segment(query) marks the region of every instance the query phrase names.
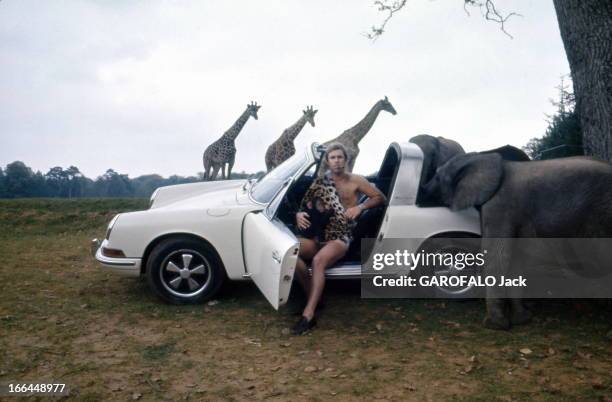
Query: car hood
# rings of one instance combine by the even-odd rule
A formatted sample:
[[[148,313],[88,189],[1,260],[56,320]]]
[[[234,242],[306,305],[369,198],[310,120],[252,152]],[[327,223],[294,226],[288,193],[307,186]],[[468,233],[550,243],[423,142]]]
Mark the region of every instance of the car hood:
[[[191,201],[198,202],[201,207],[216,207],[237,205],[238,201],[237,192],[241,193],[246,180],[222,180],[224,181],[202,182],[176,185],[161,187],[156,190],[152,197],[151,209],[176,205]]]

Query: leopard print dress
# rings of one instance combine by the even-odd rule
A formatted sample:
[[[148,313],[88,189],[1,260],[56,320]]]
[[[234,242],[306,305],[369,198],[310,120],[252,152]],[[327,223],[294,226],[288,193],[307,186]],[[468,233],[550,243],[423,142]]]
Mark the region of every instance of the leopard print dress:
[[[323,176],[315,179],[303,197],[300,209],[302,212],[306,207],[307,203],[317,197],[323,201],[325,209],[334,211],[324,231],[324,241],[339,240],[343,241],[348,245],[352,239],[351,227],[347,217],[345,215],[345,210],[341,202],[334,183],[329,177]]]

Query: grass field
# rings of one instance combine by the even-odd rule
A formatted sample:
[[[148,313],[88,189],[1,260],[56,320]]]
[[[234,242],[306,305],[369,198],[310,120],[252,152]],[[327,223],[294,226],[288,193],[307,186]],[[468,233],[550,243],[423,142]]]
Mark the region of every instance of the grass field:
[[[450,302],[435,300],[360,300],[359,283],[332,283],[326,290],[327,306],[320,318],[318,328],[308,336],[292,337],[287,333],[296,318],[285,311],[275,312],[250,282],[229,284],[215,303],[180,307],[163,304],[150,293],[142,280],[117,277],[106,272],[89,257],[89,239],[103,236],[108,222],[116,212],[146,208],[147,200],[0,200],[0,283],[0,382],[50,381],[67,383],[73,400],[111,399],[116,400],[243,400],[249,398],[279,400],[504,400],[612,400],[612,322],[610,313],[598,303],[537,303],[534,323],[504,333],[483,329],[479,324],[485,309],[482,301]]]

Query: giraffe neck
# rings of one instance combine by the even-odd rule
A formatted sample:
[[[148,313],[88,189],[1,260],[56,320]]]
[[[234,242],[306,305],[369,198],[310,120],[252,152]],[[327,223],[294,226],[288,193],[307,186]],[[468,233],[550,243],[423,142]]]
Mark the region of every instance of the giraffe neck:
[[[347,130],[341,135],[339,139],[356,144],[358,144],[368,132],[373,125],[381,110],[381,106],[380,102],[377,102],[366,115],[362,120],[353,127]]]
[[[294,140],[301,131],[305,125],[307,120],[305,115],[301,115],[303,116],[295,123],[284,131],[282,136],[284,140],[289,142],[293,142]]]
[[[223,136],[232,140],[235,140],[238,135],[248,120],[250,116],[248,109],[241,114],[241,115],[233,125],[225,132]]]

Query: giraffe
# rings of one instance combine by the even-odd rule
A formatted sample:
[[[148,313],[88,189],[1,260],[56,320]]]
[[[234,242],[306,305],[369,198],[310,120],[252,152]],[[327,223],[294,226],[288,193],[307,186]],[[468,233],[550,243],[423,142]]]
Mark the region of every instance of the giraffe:
[[[313,127],[315,127],[314,117],[318,110],[313,110],[313,106],[308,106],[303,112],[303,114],[298,121],[291,126],[284,130],[280,137],[273,143],[269,146],[265,155],[265,161],[268,172],[283,162],[294,154],[295,152],[294,140],[301,131],[307,122]]]
[[[351,128],[346,130],[340,135],[334,139],[324,143],[324,145],[328,145],[334,142],[339,142],[345,146],[348,154],[347,171],[352,172],[356,159],[360,151],[358,145],[358,144],[372,127],[380,111],[386,111],[394,115],[397,113],[396,111],[385,95],[385,98],[378,101],[374,105],[361,121]],[[327,169],[326,164],[320,171],[322,175]]]
[[[246,109],[237,120],[219,139],[208,146],[204,152],[203,156],[204,172],[204,180],[215,180],[219,170],[221,168],[222,179],[226,179],[225,170],[225,166],[227,163],[227,178],[230,178],[232,168],[234,164],[236,150],[234,142],[243,127],[251,116],[256,120],[258,119],[257,112],[261,106],[256,104],[256,102],[251,102]],[[209,172],[212,168],[212,174]]]

